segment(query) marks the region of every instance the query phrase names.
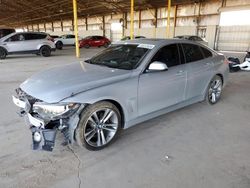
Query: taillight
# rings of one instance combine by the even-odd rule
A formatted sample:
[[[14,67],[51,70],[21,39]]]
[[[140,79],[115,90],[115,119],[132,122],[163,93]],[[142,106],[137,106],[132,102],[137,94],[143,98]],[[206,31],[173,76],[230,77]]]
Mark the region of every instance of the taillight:
[[[225,58],[224,62],[225,64],[229,64],[229,61]]]
[[[53,38],[49,36],[46,38],[50,41],[54,42],[54,38]]]

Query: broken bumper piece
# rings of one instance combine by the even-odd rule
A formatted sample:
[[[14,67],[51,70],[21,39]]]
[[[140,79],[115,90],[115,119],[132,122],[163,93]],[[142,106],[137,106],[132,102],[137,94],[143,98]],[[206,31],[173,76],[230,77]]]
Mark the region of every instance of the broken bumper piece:
[[[35,150],[39,150],[52,151],[54,147],[55,143],[55,141],[57,130],[55,129],[40,129],[40,130],[34,127],[32,129],[31,127],[32,135],[32,149]]]
[[[24,117],[26,124],[29,125],[32,135],[32,150],[39,150],[52,151],[55,145],[55,141],[57,132],[59,131],[63,133],[65,139],[62,144],[65,145],[69,143],[74,144],[74,132],[78,124],[79,120],[79,116],[81,112],[85,106],[84,104],[66,105],[65,109],[65,113],[59,116],[52,118],[47,118],[42,116],[38,111],[34,110],[34,104],[38,104],[33,101],[28,99],[24,97],[19,97],[13,96],[12,99],[15,105],[19,107],[20,109],[19,115]],[[46,104],[46,105],[42,104],[41,106],[47,108],[46,112],[51,109],[51,106]],[[56,108],[60,105],[55,104]]]

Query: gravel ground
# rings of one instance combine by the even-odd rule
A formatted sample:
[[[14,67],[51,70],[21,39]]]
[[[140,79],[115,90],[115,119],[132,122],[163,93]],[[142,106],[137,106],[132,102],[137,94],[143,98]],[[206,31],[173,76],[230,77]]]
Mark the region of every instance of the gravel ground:
[[[17,109],[11,101],[11,95],[21,82],[36,72],[56,66],[80,61],[73,57],[74,49],[70,47],[61,51],[56,51],[52,57],[45,58],[32,55],[12,56],[0,61],[0,100],[2,108],[0,108],[0,188],[17,187],[37,188],[48,187],[62,188],[75,187],[130,188],[149,187],[160,188],[165,187],[178,188],[182,187],[189,188],[250,188],[250,125],[249,121],[250,109],[250,72],[240,72],[230,74],[229,83],[223,91],[222,100],[217,104],[212,106],[202,102],[167,114],[125,130],[117,141],[104,150],[94,152],[78,148],[77,146],[67,147],[60,145],[63,139],[59,133],[55,149],[53,152],[32,151],[30,146],[31,142],[30,132],[22,119],[16,113]],[[97,48],[81,49],[82,58],[89,57],[101,50]]]

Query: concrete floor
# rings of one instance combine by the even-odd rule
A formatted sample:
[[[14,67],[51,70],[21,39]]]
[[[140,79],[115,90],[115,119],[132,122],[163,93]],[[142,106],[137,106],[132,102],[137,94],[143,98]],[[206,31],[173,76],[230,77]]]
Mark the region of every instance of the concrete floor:
[[[249,120],[250,110],[250,72],[231,73],[228,85],[223,91],[222,101],[213,106],[204,103],[199,103],[162,116],[125,130],[117,141],[104,150],[93,152],[73,146],[74,152],[69,148],[61,146],[62,137],[60,135],[55,149],[52,153],[34,151],[30,150],[31,138],[30,132],[24,123],[23,119],[18,117],[16,113],[17,108],[12,104],[11,95],[21,82],[36,72],[52,67],[78,61],[73,55],[75,49],[69,48],[55,53],[49,58],[38,57],[33,55],[13,56],[0,61],[0,99],[1,105],[0,112],[1,116],[0,121],[0,188],[17,187],[35,187],[72,188],[80,186],[86,188],[90,187],[115,188],[161,188],[165,187],[176,188],[250,188],[250,124]],[[89,57],[98,52],[98,48],[82,49],[82,56]]]

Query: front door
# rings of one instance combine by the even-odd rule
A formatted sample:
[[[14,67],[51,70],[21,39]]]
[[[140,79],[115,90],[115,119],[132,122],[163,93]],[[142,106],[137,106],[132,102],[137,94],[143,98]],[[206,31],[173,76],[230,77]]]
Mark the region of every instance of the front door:
[[[178,46],[176,44],[172,44],[166,46],[162,48],[155,54],[150,63],[157,61],[164,62],[168,66],[168,70],[164,71],[152,72],[146,70],[145,72],[141,74],[139,78],[138,101],[138,107],[140,116],[154,112],[176,104],[181,102],[185,100],[185,93],[187,74],[186,64],[181,64],[180,59]]]

